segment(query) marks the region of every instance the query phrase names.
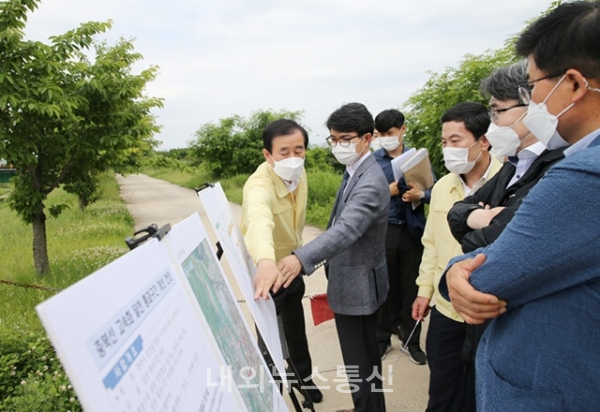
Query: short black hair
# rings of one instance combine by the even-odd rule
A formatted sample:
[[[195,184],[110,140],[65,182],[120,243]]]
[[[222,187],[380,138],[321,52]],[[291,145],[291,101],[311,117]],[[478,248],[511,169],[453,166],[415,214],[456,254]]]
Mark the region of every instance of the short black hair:
[[[448,109],[442,116],[441,121],[442,123],[451,122],[463,122],[467,130],[472,133],[476,140],[480,139],[487,131],[491,122],[491,118],[487,109],[484,105],[476,102],[462,102]]]
[[[367,133],[373,133],[374,129],[374,122],[373,117],[366,107],[366,106],[360,103],[349,103],[342,106],[330,115],[326,123],[326,127],[330,130],[334,130],[347,133],[352,132],[356,132],[360,137]]]
[[[560,5],[556,9],[534,22],[521,34],[516,43],[516,51],[518,55],[526,57],[532,54],[537,67],[541,70],[549,74],[559,73],[570,68],[576,69],[585,75],[600,80],[600,1],[577,1]]]
[[[287,119],[278,119],[268,124],[263,131],[262,135],[263,141],[263,147],[271,154],[273,138],[293,134],[296,130],[300,130],[304,137],[304,142],[305,148],[308,148],[309,141],[308,134],[304,127],[303,127],[293,120]]]
[[[393,109],[381,111],[376,117],[375,120],[375,128],[379,133],[385,133],[394,127],[401,128],[404,124],[405,120],[405,116],[399,110]]]
[[[521,85],[527,84],[528,80],[527,63],[526,59],[519,62],[505,67],[498,68],[480,83],[480,91],[484,97],[488,98],[493,97],[501,101],[516,100],[523,104],[517,88]]]

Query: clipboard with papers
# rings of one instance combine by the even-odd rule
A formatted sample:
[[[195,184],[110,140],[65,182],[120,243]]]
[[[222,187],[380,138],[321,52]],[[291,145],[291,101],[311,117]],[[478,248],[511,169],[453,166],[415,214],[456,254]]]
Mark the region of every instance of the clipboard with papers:
[[[391,163],[395,181],[398,181],[403,175],[406,182],[409,182],[420,190],[424,191],[430,189],[434,183],[433,175],[427,149],[423,148],[418,149],[412,148],[401,155],[393,159]]]

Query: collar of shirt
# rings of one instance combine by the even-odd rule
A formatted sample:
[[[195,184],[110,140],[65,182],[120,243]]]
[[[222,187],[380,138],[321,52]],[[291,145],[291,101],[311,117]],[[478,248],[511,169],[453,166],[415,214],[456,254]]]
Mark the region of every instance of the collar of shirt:
[[[376,151],[372,152],[376,159],[378,156],[378,154],[380,158],[386,158],[386,157],[391,160],[390,161],[394,159],[394,158],[390,156],[388,152],[385,149],[381,148]],[[403,141],[403,147],[402,154],[406,152],[412,148],[408,147]]]
[[[300,179],[297,179],[289,182],[285,180],[282,179],[286,186],[289,192],[293,192],[298,186],[300,182]]]
[[[355,162],[351,165],[346,166],[346,170],[348,173],[350,178],[352,178],[354,174],[359,167],[362,163],[371,153],[372,152],[368,151],[363,155]]]
[[[491,171],[492,166],[492,162],[490,157],[490,163],[486,171],[478,181],[474,184],[472,188],[469,188],[466,184],[461,175],[459,177],[463,185],[463,189],[465,194],[465,197],[468,196],[476,191],[482,186],[483,186],[488,179]]]
[[[539,141],[529,146],[524,148],[518,152],[516,156],[512,157],[512,156],[508,158],[511,163],[517,167],[520,161],[532,158],[536,158],[547,148]]]
[[[510,163],[514,165],[516,169],[512,177],[507,186],[508,187],[512,186],[515,183],[526,173],[529,168],[541,153],[546,149],[544,145],[540,142],[537,142],[525,148],[524,148],[517,154],[516,159],[512,157],[509,158]]]
[[[563,153],[565,157],[567,157],[587,148],[591,143],[600,133],[600,129],[596,129],[591,133],[586,136],[566,149]]]

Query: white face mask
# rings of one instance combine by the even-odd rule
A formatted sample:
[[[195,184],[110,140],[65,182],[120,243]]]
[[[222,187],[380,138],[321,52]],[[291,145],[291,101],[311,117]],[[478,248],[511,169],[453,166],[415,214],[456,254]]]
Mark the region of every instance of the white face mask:
[[[562,147],[569,145],[557,132],[558,118],[571,108],[573,107],[574,103],[572,103],[568,106],[556,116],[549,113],[547,108],[546,103],[549,98],[564,79],[564,75],[557,83],[542,102],[538,104],[532,101],[529,104],[526,116],[523,120],[523,123],[540,142],[545,145],[547,149],[552,150]]]
[[[479,141],[475,141],[471,146],[467,148],[463,148],[447,147],[442,149],[443,153],[444,160],[446,168],[451,172],[458,174],[466,174],[472,170],[476,162],[480,158],[482,151],[475,160],[469,162],[468,159],[469,153],[469,149]]]
[[[382,146],[380,141],[378,137],[377,139],[373,139],[371,142],[371,145],[370,145],[373,151],[375,151],[381,148]]]
[[[389,136],[381,137],[381,136],[376,139],[380,141],[381,148],[382,147],[388,152],[392,151],[399,147],[400,143],[399,138],[399,136]]]
[[[298,180],[301,176],[304,166],[304,159],[299,157],[289,157],[291,158],[286,158],[280,161],[274,161],[273,169],[276,174],[283,179],[287,181],[293,181]]]
[[[359,159],[360,155],[356,150],[357,143],[351,143],[346,147],[342,147],[341,145],[337,144],[331,148],[332,152],[338,161],[342,164],[347,165],[351,165]]]
[[[489,127],[486,136],[491,146],[491,153],[499,159],[501,159],[507,156],[515,156],[518,148],[520,146],[521,140],[516,132],[512,128],[522,117],[510,126],[498,126],[492,122]]]

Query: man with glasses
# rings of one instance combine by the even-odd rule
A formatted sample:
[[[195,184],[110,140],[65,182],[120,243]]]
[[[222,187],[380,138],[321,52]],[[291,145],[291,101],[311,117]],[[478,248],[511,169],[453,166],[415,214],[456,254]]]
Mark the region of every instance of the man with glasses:
[[[404,115],[399,110],[391,109],[382,111],[375,117],[375,126],[379,133],[378,141],[382,147],[378,150],[374,151],[373,155],[385,174],[389,186],[390,206],[386,236],[386,257],[390,287],[390,291],[386,303],[382,306],[378,316],[378,336],[380,353],[383,358],[391,349],[391,334],[396,333],[400,339],[406,343],[411,361],[420,365],[426,364],[426,357],[420,346],[421,326],[420,322],[415,329],[416,322],[412,317],[412,304],[417,295],[417,286],[415,282],[418,275],[423,251],[421,240],[425,224],[424,204],[429,202],[431,190],[422,191],[414,187],[402,177],[399,181],[395,180],[392,168],[392,160],[410,149],[403,141],[406,128]],[[410,341],[405,341],[410,337]]]
[[[455,204],[448,214],[448,220],[453,236],[460,242],[463,253],[468,253],[480,247],[486,246],[494,242],[512,218],[529,190],[540,180],[551,166],[563,158],[563,149],[549,150],[521,123],[527,112],[527,106],[519,96],[518,86],[527,81],[527,64],[524,60],[518,63],[496,70],[481,83],[480,88],[483,95],[488,97],[492,122],[486,134],[488,140],[492,146],[491,152],[501,159],[508,158],[498,173],[476,192]],[[468,325],[463,353],[468,355],[470,375],[474,376],[474,365],[477,346],[488,322],[478,325]],[[475,405],[475,387],[470,387],[467,393],[471,398],[469,403]],[[474,385],[474,380],[469,379],[469,383]]]
[[[600,298],[600,269],[598,204],[600,200],[600,54],[597,49],[600,42],[600,2],[579,1],[561,5],[534,23],[522,33],[516,44],[518,54],[527,57],[530,91],[521,88],[524,102],[530,99],[528,112],[522,123],[547,147],[565,141],[571,146],[564,151],[565,159],[554,165],[529,193],[513,218],[495,242],[489,246],[453,260],[439,286],[442,293],[449,296],[455,309],[469,323],[478,324],[493,318],[482,338],[477,352],[476,375],[478,410],[596,411],[600,402],[600,375],[597,368],[600,363]]]
[[[376,333],[377,312],[386,299],[389,289],[385,256],[385,236],[389,206],[389,189],[385,176],[368,149],[374,128],[373,118],[365,106],[359,103],[348,103],[332,113],[327,121],[330,136],[326,139],[336,159],[347,167],[337,195],[326,231],[310,242],[279,262],[278,266],[286,282],[284,288],[302,271],[308,276],[324,264],[328,280],[327,295],[329,304],[335,315],[336,327],[354,406],[353,412],[385,412],[385,403],[383,394],[381,361]]]

